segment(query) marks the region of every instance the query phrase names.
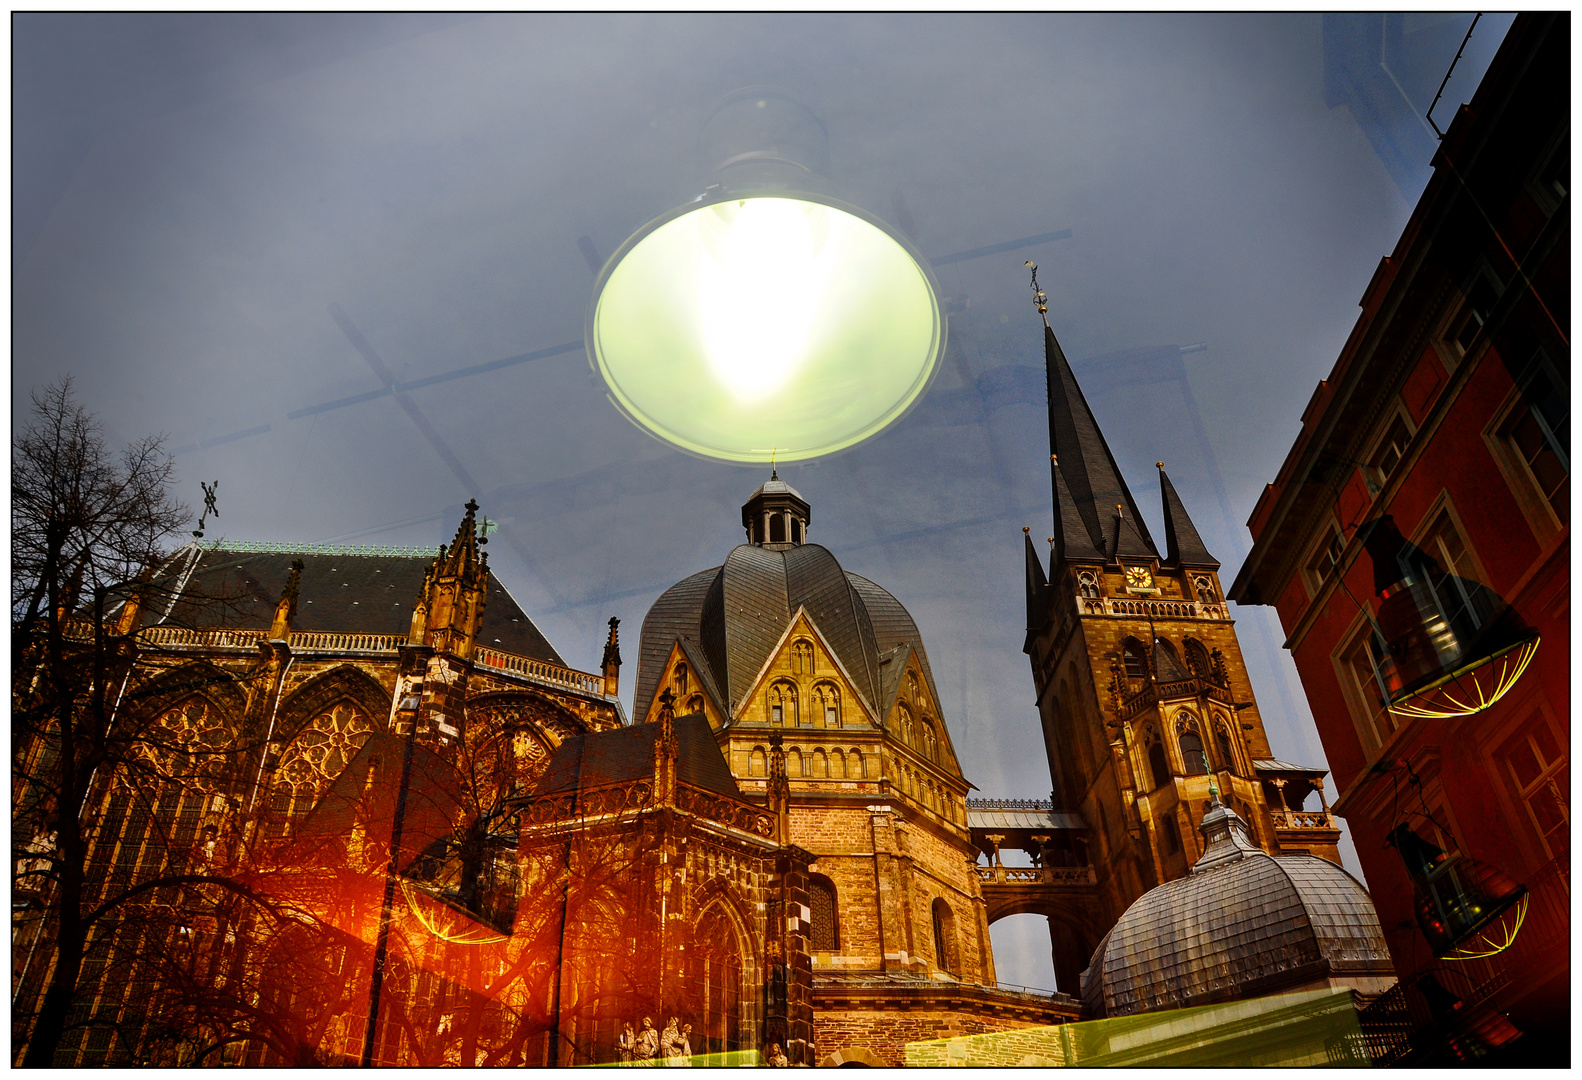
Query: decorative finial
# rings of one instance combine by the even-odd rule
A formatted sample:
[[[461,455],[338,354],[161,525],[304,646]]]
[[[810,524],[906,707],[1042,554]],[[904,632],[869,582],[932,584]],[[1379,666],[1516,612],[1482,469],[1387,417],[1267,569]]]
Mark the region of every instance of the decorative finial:
[[[1163,471],[1166,464],[1162,461],[1156,462],[1156,467]]]
[[[1115,509],[1116,517],[1124,517],[1123,504],[1117,502]]]
[[[1058,464],[1058,456],[1052,453],[1050,456],[1050,459],[1052,463]]]
[[[1049,544],[1053,544],[1055,541],[1054,537],[1051,536],[1046,538],[1046,540]]]
[[[1026,526],[1022,526],[1022,531],[1026,534],[1030,533],[1030,527]]]
[[[1048,327],[1047,310],[1047,297],[1038,284],[1036,274],[1038,266],[1029,260],[1023,264],[1031,270],[1031,287],[1035,294],[1035,301],[1038,311],[1043,319],[1046,328]]]
[[[203,490],[205,506],[196,530],[191,533],[196,538],[203,538],[207,517],[211,514],[217,517],[218,513],[215,503],[218,484],[218,479],[211,484],[200,482],[200,486]]]
[[[469,498],[469,500],[464,507],[469,517],[470,516],[474,515],[479,508],[479,504],[477,503],[475,498]]]
[[[777,452],[777,448],[772,450],[771,457],[771,463],[772,471],[771,480],[778,480],[776,462]]]

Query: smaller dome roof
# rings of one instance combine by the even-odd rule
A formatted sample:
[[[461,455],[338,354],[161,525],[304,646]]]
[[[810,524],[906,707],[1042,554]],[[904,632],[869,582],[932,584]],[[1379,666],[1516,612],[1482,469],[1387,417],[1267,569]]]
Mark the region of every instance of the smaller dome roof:
[[[776,471],[771,478],[754,491],[749,501],[767,494],[786,494],[798,500],[806,501],[800,493],[778,478]]]
[[[1340,866],[1306,852],[1269,856],[1250,840],[1245,822],[1216,798],[1200,827],[1208,846],[1189,876],[1157,887],[1135,901],[1099,945],[1082,977],[1082,994],[1093,1015],[1111,1017],[1254,996],[1333,975],[1393,976],[1388,950],[1367,889]]]

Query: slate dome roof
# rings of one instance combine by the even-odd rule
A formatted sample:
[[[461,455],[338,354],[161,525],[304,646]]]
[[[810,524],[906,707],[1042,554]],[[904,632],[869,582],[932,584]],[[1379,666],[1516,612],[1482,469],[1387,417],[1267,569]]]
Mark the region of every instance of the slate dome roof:
[[[1197,1005],[1266,993],[1331,976],[1393,976],[1389,953],[1367,889],[1340,866],[1306,852],[1269,856],[1251,843],[1243,819],[1216,801],[1202,822],[1208,848],[1189,876],[1152,889],[1132,904],[1097,948],[1082,978],[1082,995],[1092,1015],[1110,1017]]]
[[[843,667],[865,703],[884,721],[894,704],[910,654],[916,654],[931,699],[937,710],[939,697],[917,625],[901,603],[881,586],[843,569],[833,554],[818,544],[768,545],[742,544],[733,549],[724,564],[690,576],[664,592],[646,614],[641,633],[635,712],[641,718],[649,709],[673,646],[679,638],[698,676],[722,710],[731,715],[753,685],[799,608],[804,609]],[[952,768],[956,762],[944,736]]]

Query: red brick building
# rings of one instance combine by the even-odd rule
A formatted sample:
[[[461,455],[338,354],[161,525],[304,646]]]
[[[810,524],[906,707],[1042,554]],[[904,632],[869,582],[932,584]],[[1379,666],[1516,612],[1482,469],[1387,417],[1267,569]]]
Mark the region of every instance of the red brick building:
[[[1425,1065],[1434,1043],[1444,1061],[1515,1052],[1534,1062],[1568,1054],[1569,762],[1569,20],[1555,14],[1518,17],[1471,103],[1461,109],[1434,156],[1434,175],[1393,252],[1383,259],[1361,303],[1362,314],[1328,378],[1320,382],[1302,418],[1303,430],[1248,521],[1256,544],[1229,593],[1233,601],[1277,607],[1335,777],[1335,810],[1347,819],[1403,986],[1387,1006],[1403,1031],[1434,1027],[1451,1037],[1394,1042],[1386,1053]],[[1406,859],[1385,838],[1403,822],[1428,843],[1493,867],[1529,890],[1523,927],[1508,950],[1475,960],[1446,960],[1420,929]],[[1453,707],[1516,673],[1519,652],[1461,671],[1536,633],[1539,646],[1525,672],[1493,706],[1470,712]],[[1415,629],[1398,621],[1407,594],[1418,600]],[[1516,1040],[1501,1015],[1524,1034]]]

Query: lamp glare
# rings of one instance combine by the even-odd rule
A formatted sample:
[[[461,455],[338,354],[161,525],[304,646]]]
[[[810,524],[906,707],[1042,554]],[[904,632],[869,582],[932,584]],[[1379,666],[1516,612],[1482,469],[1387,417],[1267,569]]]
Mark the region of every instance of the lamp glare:
[[[860,211],[803,197],[759,196],[688,206],[655,221],[629,239],[603,272],[586,331],[591,362],[603,377],[613,400],[644,429],[691,452],[734,461],[802,460],[837,451],[871,436],[897,420],[925,391],[944,348],[944,323],[930,277],[906,245]]]

